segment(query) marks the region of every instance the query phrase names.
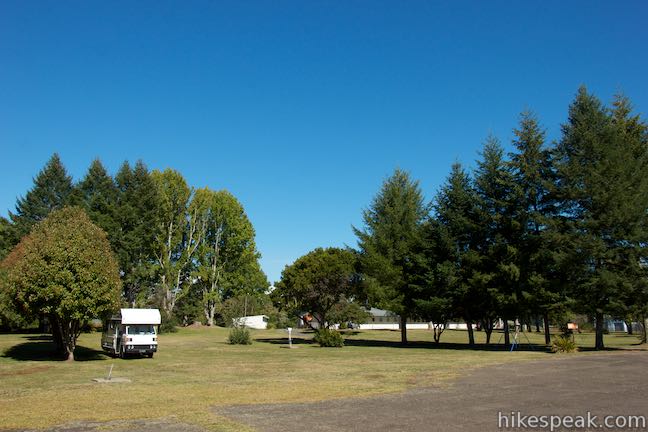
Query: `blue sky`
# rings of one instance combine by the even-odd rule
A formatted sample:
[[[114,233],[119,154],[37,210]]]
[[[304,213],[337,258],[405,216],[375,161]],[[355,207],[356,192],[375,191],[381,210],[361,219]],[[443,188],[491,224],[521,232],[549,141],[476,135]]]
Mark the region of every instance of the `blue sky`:
[[[71,175],[78,180],[97,156],[114,173],[122,162],[142,159],[150,169],[171,167],[180,171],[192,186],[229,190],[240,199],[255,227],[263,267],[272,282],[278,280],[284,266],[315,247],[356,245],[351,225],[361,226],[361,213],[395,167],[404,168],[419,180],[428,199],[432,199],[456,160],[472,167],[485,137],[492,132],[508,147],[520,111],[528,107],[536,112],[551,139],[557,139],[567,108],[579,85],[584,84],[607,103],[620,90],[630,97],[639,113],[648,110],[647,2],[613,2],[591,1],[493,2],[371,1],[149,1],[127,2],[71,1],[4,1],[0,3],[0,214],[6,215],[53,152],[58,152]]]

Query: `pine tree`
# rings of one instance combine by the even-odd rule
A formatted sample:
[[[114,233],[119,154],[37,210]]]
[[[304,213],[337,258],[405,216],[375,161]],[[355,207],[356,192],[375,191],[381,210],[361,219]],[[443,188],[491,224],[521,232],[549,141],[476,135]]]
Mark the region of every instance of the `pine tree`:
[[[437,261],[436,267],[438,275],[434,278],[442,284],[441,290],[447,294],[451,300],[453,310],[457,317],[462,317],[467,324],[469,344],[474,345],[473,325],[482,317],[482,303],[481,294],[474,285],[474,277],[480,270],[482,265],[479,247],[483,242],[483,231],[481,227],[481,213],[478,203],[479,199],[469,176],[458,163],[454,163],[448,178],[437,195],[434,206],[435,219],[438,226],[435,257]]]
[[[11,246],[17,244],[23,236],[27,234],[35,224],[46,218],[52,210],[61,208],[67,204],[71,193],[73,189],[72,180],[62,163],[58,154],[54,153],[45,166],[34,179],[34,186],[24,197],[17,200],[15,213],[9,213],[12,224]]]
[[[81,202],[77,203],[84,209],[92,221],[106,232],[113,248],[117,245],[118,225],[116,218],[116,210],[118,194],[118,190],[114,180],[107,172],[100,160],[95,159],[90,166],[85,177],[75,188],[75,194]]]
[[[12,228],[11,224],[8,219],[0,216],[0,261],[8,254],[12,246]]]
[[[504,159],[502,147],[496,137],[490,136],[485,141],[481,159],[478,164],[475,176],[475,184],[481,220],[480,226],[482,243],[478,246],[481,257],[481,265],[479,271],[473,276],[474,289],[479,291],[482,308],[482,322],[488,344],[496,320],[501,317],[505,324],[504,334],[506,347],[510,344],[508,329],[508,318],[519,318],[521,311],[522,295],[519,282],[520,274],[519,257],[520,235],[520,226],[516,218],[520,211],[519,190],[507,163]]]
[[[550,345],[549,314],[562,306],[564,302],[554,255],[549,227],[555,214],[555,208],[552,193],[554,175],[549,151],[544,148],[545,134],[541,128],[535,115],[527,110],[521,114],[518,128],[513,130],[515,137],[513,143],[517,151],[510,155],[511,159],[510,165],[519,191],[519,199],[521,211],[515,216],[522,231],[519,252],[521,290],[528,295],[529,312],[542,314],[544,325],[545,343]]]
[[[383,184],[381,189],[368,209],[364,210],[363,217],[365,226],[363,230],[353,228],[359,243],[361,266],[363,271],[374,284],[374,298],[378,300],[378,305],[400,315],[401,339],[403,344],[407,344],[407,333],[406,324],[414,309],[414,294],[411,288],[415,275],[412,263],[419,259],[413,255],[420,249],[421,235],[421,226],[428,216],[429,212],[417,181],[412,180],[407,172],[398,169]]]
[[[580,269],[572,282],[572,294],[583,312],[596,316],[596,349],[603,349],[603,322],[605,314],[626,315],[637,276],[644,274],[640,264],[643,252],[646,212],[648,205],[648,179],[645,175],[648,159],[646,148],[633,131],[633,122],[625,105],[618,105],[610,114],[597,98],[581,88],[570,108],[568,121],[563,126],[563,136],[556,150],[556,159],[561,215],[564,219],[563,235],[568,248],[571,269]]]
[[[138,161],[133,169],[127,162],[122,165],[115,178],[118,194],[115,218],[118,223],[118,228],[114,243],[114,248],[120,265],[125,299],[131,306],[146,304],[148,299],[152,294],[154,282],[153,268],[155,241],[158,213],[158,196],[156,187],[146,167],[142,161]]]

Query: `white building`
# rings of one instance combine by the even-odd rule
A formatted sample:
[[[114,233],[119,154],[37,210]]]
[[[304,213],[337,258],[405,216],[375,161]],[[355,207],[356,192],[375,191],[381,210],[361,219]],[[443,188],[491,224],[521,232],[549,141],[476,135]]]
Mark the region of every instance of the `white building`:
[[[254,329],[267,329],[269,317],[265,315],[258,315],[254,316],[248,316],[236,318],[233,318],[233,322],[234,326],[238,326],[243,327]]]

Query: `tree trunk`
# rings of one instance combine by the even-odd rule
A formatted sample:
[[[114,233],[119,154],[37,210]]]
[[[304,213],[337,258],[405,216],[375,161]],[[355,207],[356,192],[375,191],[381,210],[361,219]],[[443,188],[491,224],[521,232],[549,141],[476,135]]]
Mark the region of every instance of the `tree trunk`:
[[[401,342],[404,346],[408,343],[407,336],[407,329],[406,325],[407,321],[407,317],[401,314],[400,321],[401,338]]]
[[[469,344],[470,346],[474,346],[475,344],[474,333],[471,320],[466,320],[467,328],[468,332]]]
[[[504,318],[504,326],[503,324],[504,338],[505,348],[510,348],[510,338],[509,329],[508,318]]]
[[[492,334],[494,327],[493,321],[489,319],[483,321],[482,327],[486,335],[486,345],[490,344]]]
[[[629,335],[633,335],[632,322],[632,320],[628,320],[630,321],[625,321],[627,329],[627,334]]]
[[[547,312],[545,312],[543,316],[543,319],[544,323],[543,324],[544,328],[545,344],[550,346],[551,342],[550,332],[549,323],[549,317]]]
[[[645,316],[642,316],[642,325],[643,327],[642,338],[641,342],[645,344],[646,343],[647,343],[648,330],[647,325],[648,327],[648,318],[647,320]]]
[[[54,354],[58,356],[63,356],[65,352],[64,346],[64,342],[62,332],[57,318],[53,315],[49,315],[48,318],[49,324],[52,334],[53,340],[55,347]]]
[[[603,331],[603,313],[597,312],[595,316],[596,324],[596,335],[595,350],[604,350]]]

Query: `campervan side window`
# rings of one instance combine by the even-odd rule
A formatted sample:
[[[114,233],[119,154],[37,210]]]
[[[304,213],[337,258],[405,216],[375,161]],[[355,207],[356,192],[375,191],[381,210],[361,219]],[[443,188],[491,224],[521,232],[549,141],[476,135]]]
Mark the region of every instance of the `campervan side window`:
[[[142,324],[138,325],[129,325],[127,328],[127,334],[132,335],[154,335],[155,333],[155,327],[152,325],[145,324]]]

